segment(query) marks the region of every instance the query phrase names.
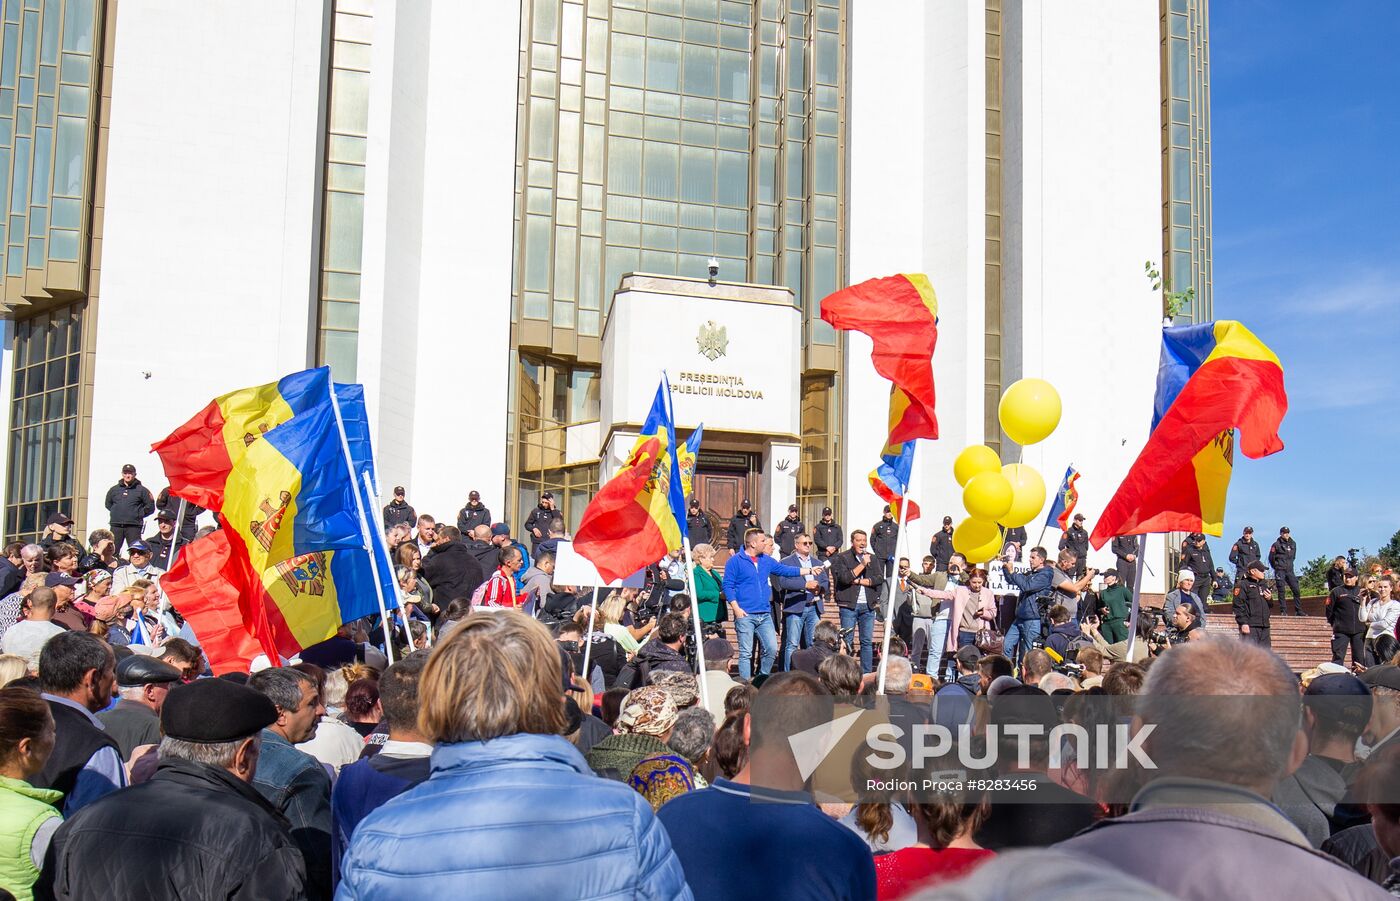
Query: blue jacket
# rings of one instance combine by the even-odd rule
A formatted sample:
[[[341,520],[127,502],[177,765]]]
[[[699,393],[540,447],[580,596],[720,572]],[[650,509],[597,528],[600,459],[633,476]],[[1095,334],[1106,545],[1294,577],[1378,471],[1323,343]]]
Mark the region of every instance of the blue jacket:
[[[783,614],[802,614],[809,604],[814,604],[819,616],[824,613],[824,600],[831,583],[828,569],[824,569],[813,577],[804,577],[800,576],[779,578],[778,585],[782,592]],[[799,568],[804,565],[795,553],[784,558],[782,564]],[[809,579],[817,582],[821,588],[814,592],[808,590],[805,585]],[[811,559],[812,564],[820,562],[814,555]]]
[[[737,603],[746,614],[767,614],[771,612],[770,607],[771,590],[769,582],[769,576],[797,577],[802,574],[799,568],[782,564],[767,555],[761,554],[756,561],[744,551],[731,556],[725,564],[723,583],[724,598]]]
[[[602,898],[693,899],[668,837],[644,798],[625,784],[597,778],[575,748],[561,736],[518,734],[488,741],[440,745],[433,752],[430,779],[389,801],[360,822],[342,865],[337,901],[404,897],[427,898]]]
[[[1046,565],[1037,570],[1023,573],[1013,572],[1007,574],[1007,581],[1020,590],[1021,594],[1015,610],[1015,620],[1040,620],[1039,601],[1049,595],[1053,581],[1053,567]]]

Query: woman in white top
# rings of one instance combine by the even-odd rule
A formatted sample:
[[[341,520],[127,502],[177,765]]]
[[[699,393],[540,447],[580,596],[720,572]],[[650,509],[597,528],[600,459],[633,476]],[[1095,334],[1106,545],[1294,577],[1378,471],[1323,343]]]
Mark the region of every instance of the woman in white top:
[[[1367,646],[1377,654],[1379,663],[1389,662],[1385,659],[1379,659],[1383,652],[1381,639],[1388,636],[1394,640],[1397,622],[1400,622],[1400,601],[1393,596],[1393,585],[1391,577],[1382,577],[1377,586],[1377,596],[1373,599],[1362,603],[1360,610],[1360,620],[1368,624],[1366,639]]]

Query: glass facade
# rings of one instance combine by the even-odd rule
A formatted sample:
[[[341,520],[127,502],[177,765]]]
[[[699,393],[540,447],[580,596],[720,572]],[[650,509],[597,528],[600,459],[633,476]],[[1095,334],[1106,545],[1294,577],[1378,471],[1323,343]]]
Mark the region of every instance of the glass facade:
[[[0,242],[4,249],[5,301],[12,304],[21,299],[38,300],[77,296],[85,289],[90,213],[87,201],[98,104],[94,100],[100,77],[101,10],[96,0],[4,0],[0,63]]]
[[[596,443],[600,396],[599,372],[595,369],[565,365],[521,356],[515,371],[514,413],[521,427],[508,452],[515,457],[513,468],[520,474],[512,501],[517,505],[509,514],[513,525],[535,506],[542,491],[551,491],[571,533],[577,526],[587,504],[598,487],[599,469],[597,458],[580,462],[569,462],[570,435],[577,441],[585,440],[578,433],[584,430]]]
[[[803,339],[811,369],[821,371],[829,406],[837,408],[839,357],[835,332],[819,319],[818,302],[844,283],[845,2],[829,0],[522,0],[513,301],[514,344],[521,373],[537,358],[545,366],[596,366],[610,298],[627,272],[705,277],[709,259],[717,259],[721,281],[787,285],[804,313]],[[508,497],[549,480],[524,451],[515,454]],[[523,405],[512,413],[512,440],[523,449],[531,442]],[[832,429],[824,426],[820,460],[837,460]],[[815,491],[816,484],[799,480],[799,493]]]
[[[1163,172],[1163,274],[1168,284],[1163,290],[1181,293],[1194,288],[1193,303],[1179,312],[1177,321],[1207,321],[1213,318],[1209,71],[1208,0],[1161,0]]]
[[[6,540],[36,540],[49,516],[58,511],[74,516],[75,458],[79,417],[82,334],[86,304],[77,303],[16,323],[14,345],[14,371],[5,516]]]
[[[317,351],[318,365],[330,365],[337,381],[356,382],[362,259],[365,168],[367,140],[373,0],[334,0],[332,46],[325,160]]]

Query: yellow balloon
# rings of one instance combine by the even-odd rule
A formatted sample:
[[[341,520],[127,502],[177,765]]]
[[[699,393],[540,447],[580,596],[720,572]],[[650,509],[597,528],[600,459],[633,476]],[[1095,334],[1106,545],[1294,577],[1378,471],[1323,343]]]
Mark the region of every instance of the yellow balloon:
[[[986,445],[970,445],[960,452],[954,463],[954,476],[959,485],[965,487],[972,478],[980,473],[1000,471],[1001,462],[996,452]]]
[[[1045,380],[1034,378],[1025,378],[1014,383],[1005,390],[999,405],[999,419],[1002,429],[1011,440],[1023,446],[1036,444],[1049,436],[1058,426],[1062,412],[1062,402],[1056,389]]]
[[[1012,485],[1014,497],[1011,507],[998,521],[1003,525],[1009,527],[1024,526],[1038,517],[1045,504],[1046,490],[1044,481],[1038,472],[1028,465],[1022,464],[1008,464],[1002,468],[1002,473]]]
[[[979,550],[993,541],[999,539],[1000,531],[996,523],[976,519],[968,518],[956,526],[953,535],[953,546],[956,551],[971,560],[971,552]]]
[[[1003,535],[999,529],[996,537],[981,547],[966,553],[965,556],[970,564],[981,564],[994,559],[1000,555],[1003,549]]]
[[[995,523],[999,521],[1011,508],[1014,498],[1014,492],[1010,481],[999,471],[991,471],[977,474],[968,481],[963,491],[963,505],[973,518]]]

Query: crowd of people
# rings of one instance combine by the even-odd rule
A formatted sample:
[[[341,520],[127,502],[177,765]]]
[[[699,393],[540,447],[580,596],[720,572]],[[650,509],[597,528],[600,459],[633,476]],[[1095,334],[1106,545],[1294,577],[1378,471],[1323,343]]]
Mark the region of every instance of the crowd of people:
[[[246,672],[211,673],[194,632],[159,590],[162,565],[200,533],[192,517],[138,485],[133,468],[108,496],[114,528],[93,531],[84,550],[60,514],[36,544],[6,546],[0,576],[0,778],[0,887],[17,898],[368,898],[411,897],[902,898],[931,888],[952,897],[1022,897],[1040,877],[1117,897],[1382,898],[1400,875],[1400,673],[1393,636],[1400,609],[1389,578],[1360,579],[1343,564],[1327,608],[1354,666],[1327,664],[1298,678],[1271,650],[1249,607],[1266,572],[1257,557],[1243,559],[1243,591],[1231,590],[1243,641],[1205,636],[1197,570],[1187,561],[1162,609],[1131,624],[1131,575],[1090,569],[1072,531],[1054,558],[1019,535],[993,568],[969,565],[941,529],[918,568],[894,553],[897,525],[888,513],[871,529],[845,533],[827,510],[809,531],[794,508],[772,532],[757,528],[749,504],[723,530],[695,521],[692,570],[675,554],[649,567],[642,587],[599,591],[552,578],[565,522],[546,493],[517,534],[471,496],[452,524],[416,512],[400,487],[382,517],[407,605],[394,622],[357,621],[290,660],[254,660]],[[810,769],[788,739],[854,711],[902,725],[963,725],[979,750],[1000,750],[982,770],[948,756],[909,760],[899,772],[910,784],[960,773],[963,785],[948,792],[860,791],[869,764],[836,774]],[[1025,756],[1000,743],[1016,727],[1129,721],[1160,724],[1143,742],[1157,769],[1103,773],[1069,763],[1043,738]],[[157,534],[117,530],[117,513],[157,517]],[[1009,611],[991,591],[994,578],[1013,594]],[[893,613],[886,653],[876,626]]]

